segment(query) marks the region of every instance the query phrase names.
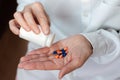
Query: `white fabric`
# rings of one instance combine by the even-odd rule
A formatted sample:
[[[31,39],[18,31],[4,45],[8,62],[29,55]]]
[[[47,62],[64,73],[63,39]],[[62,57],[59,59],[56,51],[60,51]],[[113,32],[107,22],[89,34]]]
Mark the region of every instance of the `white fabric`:
[[[120,0],[104,0],[106,3],[114,6],[119,6],[120,4]]]
[[[108,3],[108,1],[112,1],[114,0],[106,0],[107,2],[104,3],[104,0],[18,0],[19,5],[18,6],[17,10],[19,11],[23,10],[24,6],[33,2],[38,1],[42,2],[48,15],[50,16],[51,26],[51,28],[52,32],[56,33],[56,37],[55,41],[57,41],[66,37],[69,36],[80,33],[81,34],[85,36],[91,43],[93,47],[93,54],[82,67],[66,75],[62,80],[120,80],[120,72],[119,68],[120,64],[120,34],[116,32],[116,30],[120,31],[120,6],[117,4],[113,6],[114,5]],[[42,70],[37,71],[33,71],[18,69],[17,72],[17,80],[57,80],[58,72],[60,72],[56,70],[54,71],[40,71]],[[28,47],[28,51],[39,48],[41,46],[38,46],[32,43],[29,43]],[[98,14],[99,9],[101,10]],[[104,5],[103,7],[100,5]]]

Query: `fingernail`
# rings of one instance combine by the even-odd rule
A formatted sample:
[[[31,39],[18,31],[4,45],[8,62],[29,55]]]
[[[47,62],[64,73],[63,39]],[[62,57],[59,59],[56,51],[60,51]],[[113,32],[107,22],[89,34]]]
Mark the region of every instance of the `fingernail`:
[[[45,30],[44,33],[46,35],[50,34],[49,33],[49,30]]]
[[[32,30],[28,27],[25,29],[28,31]]]
[[[35,33],[39,34],[41,32],[37,29],[33,30],[35,31]]]

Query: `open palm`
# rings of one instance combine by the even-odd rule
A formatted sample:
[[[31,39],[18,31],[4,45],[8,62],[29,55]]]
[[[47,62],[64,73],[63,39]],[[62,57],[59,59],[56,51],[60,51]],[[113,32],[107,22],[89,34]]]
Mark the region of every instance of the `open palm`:
[[[60,70],[59,77],[60,78],[61,78],[66,74],[82,66],[92,53],[92,47],[88,40],[83,36],[79,34],[80,35],[75,35],[59,41],[55,43],[50,47],[49,48],[47,47],[37,49],[30,52],[29,55],[27,55],[21,58],[20,62],[18,66],[20,68],[22,68],[32,70]],[[61,58],[55,58],[55,56],[53,53],[52,55],[53,51],[58,50],[67,46],[68,48],[68,53],[65,57]]]

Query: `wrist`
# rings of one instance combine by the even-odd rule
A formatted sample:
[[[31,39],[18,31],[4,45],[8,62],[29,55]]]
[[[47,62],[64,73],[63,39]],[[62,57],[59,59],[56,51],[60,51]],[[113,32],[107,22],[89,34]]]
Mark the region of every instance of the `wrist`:
[[[79,41],[80,39],[80,42],[84,42],[80,44],[85,46],[82,47],[86,48],[86,49],[88,52],[90,56],[93,52],[93,47],[90,41],[83,35],[79,34],[78,36],[80,37]]]

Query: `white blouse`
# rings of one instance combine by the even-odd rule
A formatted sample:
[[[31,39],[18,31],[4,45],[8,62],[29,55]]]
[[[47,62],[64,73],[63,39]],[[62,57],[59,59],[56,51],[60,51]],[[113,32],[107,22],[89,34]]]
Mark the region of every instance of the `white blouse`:
[[[23,10],[24,6],[26,5],[34,2],[37,1],[41,2],[45,8],[46,11],[50,18],[51,24],[51,29],[55,34],[56,32],[56,40],[54,41],[57,41],[71,35],[80,34],[84,35],[91,43],[93,47],[93,53],[92,55],[82,67],[74,71],[63,79],[64,80],[120,80],[120,70],[118,70],[120,65],[120,40],[120,36],[119,32],[120,28],[120,0],[18,0],[18,5],[17,10],[19,11]],[[36,78],[34,77],[35,75],[32,76],[32,77],[26,74],[23,79],[20,79],[24,76],[22,74],[26,72],[27,72],[27,70],[21,71],[19,68],[18,71],[18,80],[41,80],[40,75]],[[33,44],[31,42],[28,49],[34,49],[39,47]],[[41,73],[40,71],[29,71],[30,74],[30,72],[37,75]],[[48,76],[48,80],[50,79],[49,78]],[[43,79],[46,80],[47,80],[47,79]],[[57,79],[52,79],[55,80]]]

